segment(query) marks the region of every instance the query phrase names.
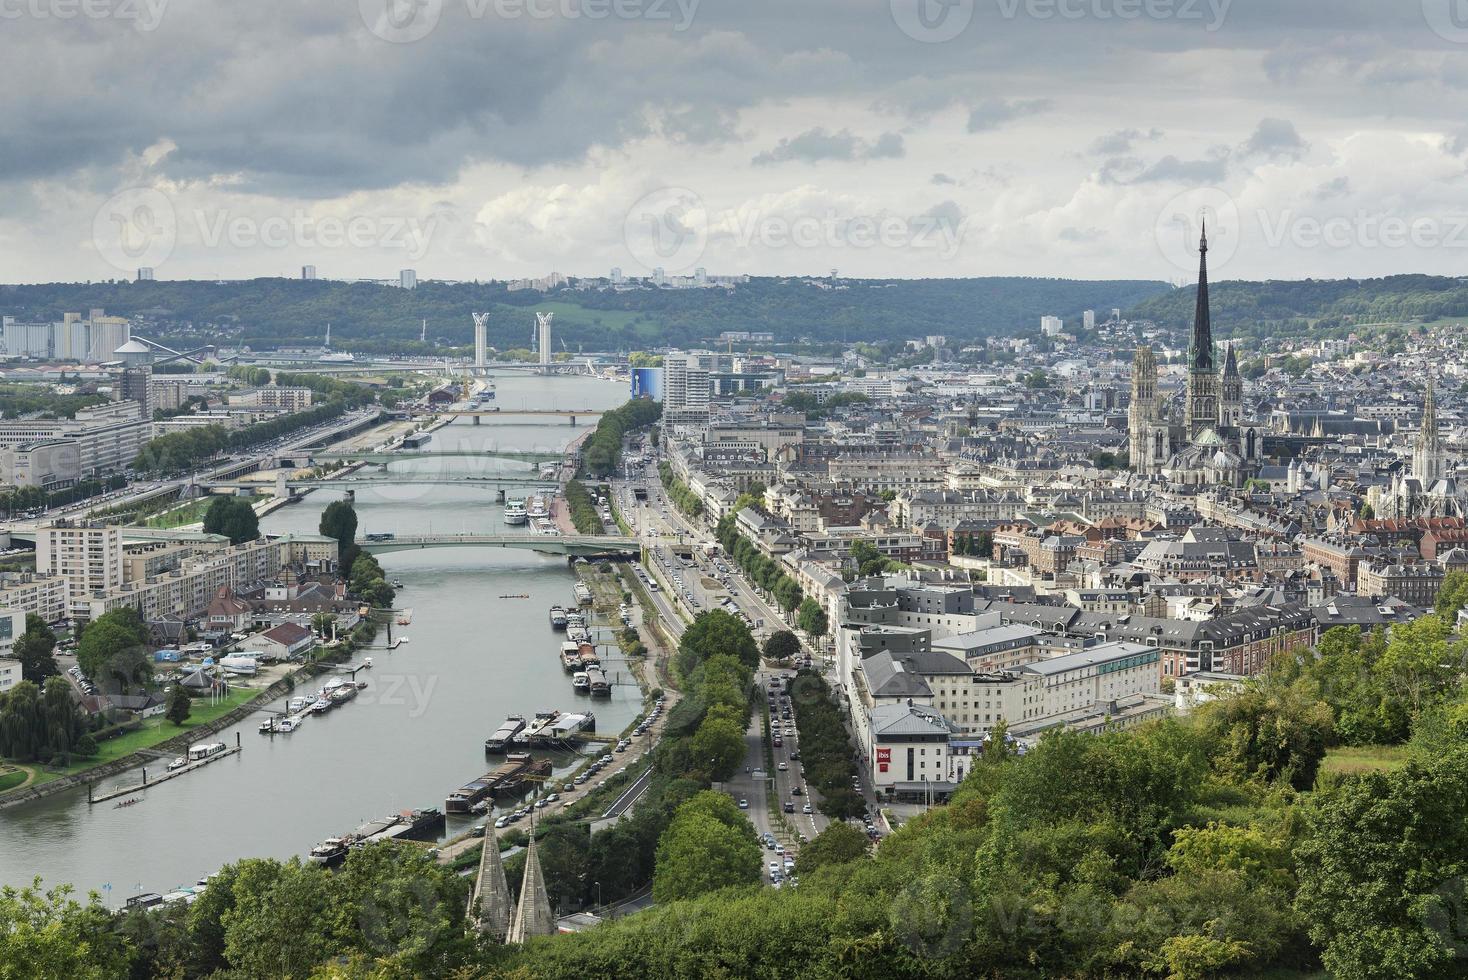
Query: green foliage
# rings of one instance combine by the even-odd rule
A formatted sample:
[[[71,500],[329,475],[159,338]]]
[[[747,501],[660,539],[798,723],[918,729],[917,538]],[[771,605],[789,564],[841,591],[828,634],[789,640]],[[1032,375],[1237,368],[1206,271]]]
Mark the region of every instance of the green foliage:
[[[121,937],[110,930],[110,916],[94,895],[85,905],[71,898],[71,889],[64,887],[42,892],[39,877],[32,886],[19,889],[7,886],[0,893],[0,976],[7,978],[69,977],[79,980],[108,980],[128,974],[129,951]]]
[[[702,611],[682,634],[676,661],[679,671],[688,678],[705,659],[721,654],[733,656],[751,671],[759,665],[759,648],[748,628],[740,619],[721,609]]]
[[[766,639],[763,654],[766,659],[772,661],[787,661],[800,655],[801,647],[798,637],[792,632],[788,630],[777,630]]]
[[[580,534],[597,535],[604,534],[605,530],[592,496],[580,480],[569,480],[565,486],[563,492],[573,524]]]
[[[145,474],[168,475],[185,472],[222,453],[242,450],[271,441],[295,431],[324,423],[344,415],[350,403],[341,399],[334,399],[295,413],[281,416],[231,431],[220,425],[208,425],[165,434],[147,442],[132,463],[132,468]]]
[[[802,412],[811,420],[818,420],[845,406],[870,403],[870,399],[864,393],[852,391],[831,393],[822,398],[814,393],[795,390],[789,390],[782,397],[782,407],[789,410]]]
[[[587,440],[582,449],[582,465],[585,472],[597,478],[606,478],[616,472],[619,466],[625,433],[653,424],[661,415],[661,403],[645,399],[636,399],[628,402],[619,408],[602,415],[594,432]]]
[[[1270,672],[1247,684],[1242,690],[1203,704],[1197,711],[1212,740],[1220,747],[1219,764],[1237,778],[1282,779],[1297,789],[1308,789],[1313,785],[1321,763],[1334,735],[1334,720],[1330,706],[1316,695],[1314,685],[1305,677],[1292,681],[1277,673]]]
[[[754,506],[753,500],[746,495],[738,500],[732,511],[720,520],[716,528],[716,537],[726,552],[745,572],[748,577],[773,596],[782,609],[788,612],[799,607],[805,595],[795,580],[785,573],[781,564],[762,553],[756,545],[738,531],[734,516],[746,506]]]
[[[744,728],[738,721],[709,712],[692,739],[691,750],[701,769],[714,781],[726,780],[735,772],[745,753]]]
[[[245,497],[231,496],[216,496],[211,502],[204,516],[203,529],[205,533],[226,535],[232,544],[239,544],[259,538],[259,521],[253,507]]]
[[[1463,915],[1468,851],[1468,754],[1461,749],[1429,764],[1412,763],[1400,770],[1349,778],[1315,796],[1306,809],[1308,830],[1295,855],[1300,884],[1295,903],[1332,976],[1348,980],[1389,976],[1397,978],[1447,978],[1468,976],[1468,962],[1462,955],[1466,935]]]
[[[391,608],[395,600],[395,591],[387,581],[385,573],[375,556],[363,551],[358,552],[351,566],[348,581],[348,590],[372,606],[380,608]]]
[[[182,684],[175,684],[168,693],[166,701],[165,714],[169,721],[180,728],[189,717],[191,712],[191,699],[189,694]]]
[[[359,549],[355,543],[358,526],[358,522],[352,502],[345,500],[337,500],[329,503],[323,511],[319,520],[318,532],[322,535],[336,539],[339,547],[338,558],[340,567],[349,569],[353,567]]]
[[[58,676],[47,678],[43,688],[29,680],[22,680],[0,696],[0,755],[22,761],[47,761],[74,751],[79,741],[85,735],[85,721],[66,680]]]
[[[77,649],[77,660],[82,672],[99,684],[111,680],[124,690],[137,682],[145,682],[151,671],[147,670],[145,644],[148,638],[148,630],[137,611],[129,606],[110,611],[89,623],[82,632]],[[139,658],[143,661],[142,677],[139,676]]]
[[[659,842],[653,896],[660,903],[691,898],[721,889],[754,884],[760,880],[761,852],[752,827],[724,795],[705,792],[697,795],[681,806]],[[725,805],[733,811],[732,816],[725,812]]]
[[[0,416],[9,419],[31,416],[44,419],[63,418],[74,418],[78,410],[107,402],[107,396],[98,394],[80,394],[66,395],[58,394],[50,385],[0,384]]]
[[[801,848],[796,860],[796,875],[808,876],[821,867],[847,863],[865,858],[868,853],[870,844],[865,834],[848,823],[837,821],[831,823],[813,839]]]
[[[1456,569],[1446,574],[1436,600],[1435,610],[1439,618],[1446,623],[1453,623],[1459,611],[1468,605],[1468,571]]]
[[[829,617],[824,607],[812,597],[805,597],[799,604],[797,616],[797,625],[810,636],[815,637],[824,636],[829,630]]]
[[[815,671],[801,670],[792,682],[791,693],[805,779],[821,794],[820,811],[835,821],[865,813],[865,801],[851,790],[850,783],[856,772],[852,751],[842,715],[825,680]]]
[[[658,466],[660,480],[670,499],[679,510],[688,517],[699,517],[704,511],[704,501],[689,487],[674,475],[670,464],[661,461]]]
[[[23,679],[42,685],[46,678],[61,673],[54,657],[56,636],[45,621],[35,613],[27,613],[25,632],[14,641],[13,654],[21,663]]]

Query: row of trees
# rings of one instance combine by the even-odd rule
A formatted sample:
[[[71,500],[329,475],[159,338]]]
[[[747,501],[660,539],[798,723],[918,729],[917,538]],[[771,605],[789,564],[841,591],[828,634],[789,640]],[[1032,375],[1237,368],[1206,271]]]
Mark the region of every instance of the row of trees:
[[[689,487],[674,475],[670,463],[660,462],[658,466],[660,480],[669,498],[682,513],[691,518],[698,518],[704,511],[704,501]]]
[[[798,583],[786,573],[778,562],[765,555],[755,544],[739,532],[735,516],[743,507],[754,503],[746,494],[727,515],[721,518],[716,527],[716,537],[723,548],[744,571],[749,578],[774,597],[776,601],[787,613],[800,607],[805,596]]]
[[[569,480],[563,489],[563,493],[573,525],[582,534],[595,535],[604,533],[604,527],[591,494],[580,480]]]
[[[991,557],[993,552],[992,532],[985,530],[972,533],[961,533],[954,535],[953,554],[964,556],[985,557]]]
[[[7,515],[40,507],[59,507],[94,497],[106,492],[126,486],[126,478],[119,474],[103,479],[90,478],[81,480],[71,486],[49,491],[33,486],[7,488],[0,492],[0,513]]]
[[[661,417],[661,403],[646,399],[634,399],[615,410],[602,415],[595,430],[585,443],[582,450],[582,465],[584,472],[601,480],[614,474],[620,462],[624,438],[630,432],[652,424]]]
[[[807,782],[819,790],[821,797],[820,811],[835,820],[864,815],[865,803],[861,795],[852,788],[852,779],[856,774],[852,747],[841,712],[832,697],[829,687],[820,675],[812,671],[801,670],[793,681],[792,698],[800,740],[801,762]]]
[[[173,432],[154,438],[144,445],[132,463],[132,468],[142,473],[169,474],[186,471],[223,452],[244,449],[276,439],[294,431],[323,423],[340,416],[346,411],[346,403],[340,400],[331,400],[300,412],[289,414],[231,431],[220,425],[209,425]]]

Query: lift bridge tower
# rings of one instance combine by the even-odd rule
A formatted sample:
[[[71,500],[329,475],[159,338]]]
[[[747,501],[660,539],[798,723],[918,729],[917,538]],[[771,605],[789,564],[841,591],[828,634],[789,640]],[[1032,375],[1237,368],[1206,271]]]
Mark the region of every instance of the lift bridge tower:
[[[488,313],[471,313],[474,323],[474,360],[472,373],[476,376],[483,376],[487,370],[487,331]]]
[[[537,324],[537,346],[539,357],[539,374],[551,374],[552,334],[552,321],[554,314],[550,312],[544,313],[535,313]]]

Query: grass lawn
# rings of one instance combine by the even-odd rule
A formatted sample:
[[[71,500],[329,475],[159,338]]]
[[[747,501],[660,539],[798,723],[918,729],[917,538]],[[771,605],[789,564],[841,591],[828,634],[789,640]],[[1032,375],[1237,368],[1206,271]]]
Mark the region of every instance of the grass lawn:
[[[0,766],[0,792],[16,787],[25,782],[28,775],[26,770],[5,766]]]
[[[1373,771],[1387,771],[1400,768],[1408,762],[1411,754],[1407,746],[1397,745],[1393,746],[1361,746],[1355,747],[1341,746],[1328,750],[1320,771],[1347,774],[1356,774]]]
[[[259,692],[253,689],[236,688],[225,698],[214,704],[202,699],[194,702],[190,718],[180,728],[162,717],[149,719],[140,729],[100,743],[98,753],[94,758],[77,761],[60,772],[34,766],[35,778],[31,785],[39,785],[104,764],[188,732],[216,719],[247,701]]]
[[[141,522],[142,526],[164,529],[174,528],[202,521],[206,510],[214,497],[204,497],[181,505],[145,519]]]

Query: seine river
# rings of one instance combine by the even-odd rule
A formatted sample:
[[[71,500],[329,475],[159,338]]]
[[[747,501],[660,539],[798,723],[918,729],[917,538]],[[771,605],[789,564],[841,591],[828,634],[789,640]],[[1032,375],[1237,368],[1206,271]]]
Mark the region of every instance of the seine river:
[[[109,802],[89,808],[82,790],[0,813],[0,884],[21,885],[40,875],[47,885],[71,883],[80,891],[99,890],[114,907],[138,890],[165,892],[240,858],[301,856],[320,840],[406,807],[442,806],[446,793],[489,769],[482,742],[506,716],[591,703],[574,695],[556,657],[560,637],[548,628],[547,607],[574,602],[566,559],[511,549],[463,548],[385,554],[380,560],[391,577],[401,580],[398,605],[414,609],[408,643],[394,652],[372,651],[376,667],[359,675],[370,683],[358,699],[326,716],[310,719],[293,735],[270,738],[257,733],[258,717],[218,737],[232,745],[238,729],[245,751],[149,791],[141,804],[117,810]],[[533,464],[510,460],[448,458],[394,462],[388,474],[429,474],[436,483],[357,490],[360,532],[489,532],[505,529],[493,490],[455,483],[455,478],[494,470],[534,472]],[[536,424],[460,420],[435,432],[428,450],[475,449],[559,450],[587,427],[545,417]],[[626,387],[590,378],[541,378],[513,375],[496,378],[499,405],[508,408],[608,408],[626,401]],[[300,504],[279,509],[262,521],[262,530],[316,532],[320,512],[338,493],[317,490]],[[614,686],[612,700],[594,702],[600,732],[620,732],[641,705],[636,687]],[[468,823],[451,819],[450,833]],[[529,599],[499,599],[524,592]]]

